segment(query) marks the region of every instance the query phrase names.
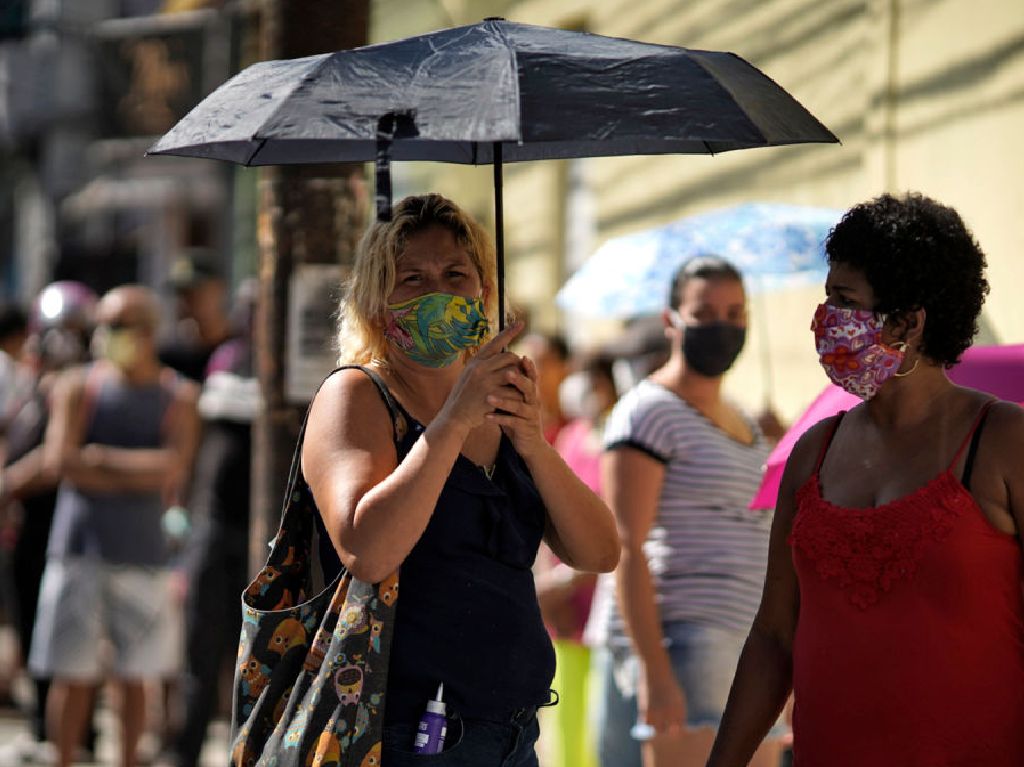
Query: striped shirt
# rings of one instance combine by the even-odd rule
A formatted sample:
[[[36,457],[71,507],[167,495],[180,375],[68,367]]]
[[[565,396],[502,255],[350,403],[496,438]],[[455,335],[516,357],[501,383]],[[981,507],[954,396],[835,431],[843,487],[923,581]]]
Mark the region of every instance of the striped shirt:
[[[755,442],[747,446],[730,437],[672,391],[649,380],[642,381],[621,399],[609,417],[604,437],[606,451],[633,447],[666,466],[656,516],[644,544],[662,622],[689,621],[746,632],[759,604],[765,574],[772,513],[747,509],[757,489],[770,448],[755,424],[751,424]],[[587,637],[593,643],[620,643],[625,636],[623,623],[613,603],[614,583],[609,577],[599,584],[598,611]]]

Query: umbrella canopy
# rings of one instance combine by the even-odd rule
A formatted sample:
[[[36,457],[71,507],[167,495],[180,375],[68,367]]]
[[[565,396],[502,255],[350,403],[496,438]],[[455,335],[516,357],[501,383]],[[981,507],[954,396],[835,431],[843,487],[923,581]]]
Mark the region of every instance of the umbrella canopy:
[[[949,371],[949,378],[957,384],[987,392],[1003,400],[1024,403],[1024,344],[1017,345],[973,347],[967,350],[960,363]],[[761,486],[749,506],[754,509],[769,509],[775,506],[782,475],[788,457],[800,436],[816,423],[843,410],[848,410],[860,403],[860,399],[838,387],[829,385],[814,401],[787,432],[769,456]]]
[[[781,204],[751,203],[719,209],[691,216],[664,226],[609,240],[570,278],[556,296],[556,302],[563,309],[590,315],[625,317],[657,313],[665,308],[669,284],[677,268],[692,256],[712,253],[728,259],[748,278],[748,288],[756,292],[797,285],[823,282],[827,272],[823,241],[844,212],[836,209]]]
[[[494,165],[495,217],[500,323],[504,322],[504,259],[501,167],[505,161],[661,153],[713,153],[745,148],[815,142],[838,142],[835,136],[775,82],[735,54],[693,50],[489,19],[482,23],[350,50],[292,60],[260,62],[247,68],[209,95],[151,148],[148,154],[194,156],[251,165],[316,163],[377,160],[377,219],[389,220],[391,191],[389,161],[394,159]]]
[[[376,159],[383,117],[392,116],[390,158],[488,165],[495,160],[498,146],[503,161],[614,155],[677,153],[714,153],[743,148],[810,142],[837,142],[836,137],[776,83],[735,54],[687,49],[490,19],[477,24],[330,54],[254,64],[218,88],[155,144],[149,153],[215,158],[250,165],[364,161]]]

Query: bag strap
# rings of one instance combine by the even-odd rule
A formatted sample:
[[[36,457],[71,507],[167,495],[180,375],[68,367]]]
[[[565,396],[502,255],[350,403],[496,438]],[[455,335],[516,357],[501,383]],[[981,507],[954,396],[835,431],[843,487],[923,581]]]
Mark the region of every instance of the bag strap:
[[[300,483],[304,484],[301,467],[301,459],[306,429],[313,402],[312,399],[302,422],[292,459],[281,508],[280,525],[277,535],[272,544],[267,564],[277,566],[284,564],[288,557],[288,547],[295,539],[283,540],[296,535],[303,539],[312,538],[312,529],[308,533],[303,529],[315,520],[300,517],[306,505],[300,502],[304,492],[308,494],[308,490],[300,487]],[[388,410],[392,422],[393,438],[397,449],[400,440],[399,425],[403,419],[401,409],[383,380],[375,371],[361,365],[344,365],[336,368],[324,378],[314,395],[313,399],[328,379],[339,371],[354,368],[363,371],[374,383]],[[294,566],[301,563],[292,561],[288,563]]]
[[[324,378],[314,394],[304,416],[297,440],[289,474],[284,502],[285,508],[301,476],[301,457],[306,429],[313,402],[317,394],[327,380],[340,371],[350,369],[358,369],[365,373],[375,385],[389,412],[392,423],[393,438],[397,447],[400,439],[398,425],[401,414],[400,407],[380,375],[368,367],[357,365],[344,365],[336,368]]]

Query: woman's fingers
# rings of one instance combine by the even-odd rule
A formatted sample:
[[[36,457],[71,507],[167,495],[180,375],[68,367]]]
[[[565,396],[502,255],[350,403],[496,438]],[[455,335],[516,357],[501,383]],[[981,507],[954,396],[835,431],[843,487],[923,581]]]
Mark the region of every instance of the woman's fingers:
[[[536,400],[536,382],[535,378],[529,375],[529,371],[523,367],[522,360],[518,366],[505,372],[505,381],[519,391],[525,401],[531,403]],[[523,361],[528,358],[522,358]]]
[[[522,368],[524,373],[535,386],[538,379],[538,373],[536,365],[532,359],[526,356],[521,357]]]
[[[476,355],[476,359],[487,359],[503,352],[506,347],[515,339],[524,328],[524,324],[520,321],[508,326],[496,335],[479,349]]]
[[[515,397],[502,396],[497,394],[490,394],[486,399],[488,404],[505,413],[521,417],[527,412],[527,405],[521,398]]]

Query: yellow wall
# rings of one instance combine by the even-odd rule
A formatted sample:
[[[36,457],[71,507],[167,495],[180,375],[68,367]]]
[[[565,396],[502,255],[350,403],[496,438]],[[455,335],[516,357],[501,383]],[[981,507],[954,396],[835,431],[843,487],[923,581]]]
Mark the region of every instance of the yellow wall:
[[[696,156],[601,158],[586,161],[597,208],[597,246],[602,240],[723,205],[752,200],[844,207],[887,190],[919,190],[958,208],[988,254],[992,287],[984,318],[985,341],[1024,342],[1024,308],[1017,294],[1024,275],[1024,74],[1024,2],[1017,0],[594,0],[484,2],[472,0],[380,0],[375,7],[374,39],[384,40],[497,15],[521,22],[586,29],[598,33],[690,47],[735,51],[779,82],[840,137],[844,143],[749,150],[712,157]],[[565,321],[550,300],[565,277],[562,221],[566,163],[544,162],[505,167],[505,201],[509,284],[513,299],[529,307],[536,324],[557,329]],[[765,388],[762,348],[768,341],[775,402],[785,418],[793,418],[826,381],[816,363],[808,324],[821,290],[806,289],[755,300],[750,343],[729,383],[731,394],[753,408],[760,405]],[[432,187],[466,203],[477,215],[490,216],[491,170],[410,163],[396,173],[398,188],[418,191]]]

